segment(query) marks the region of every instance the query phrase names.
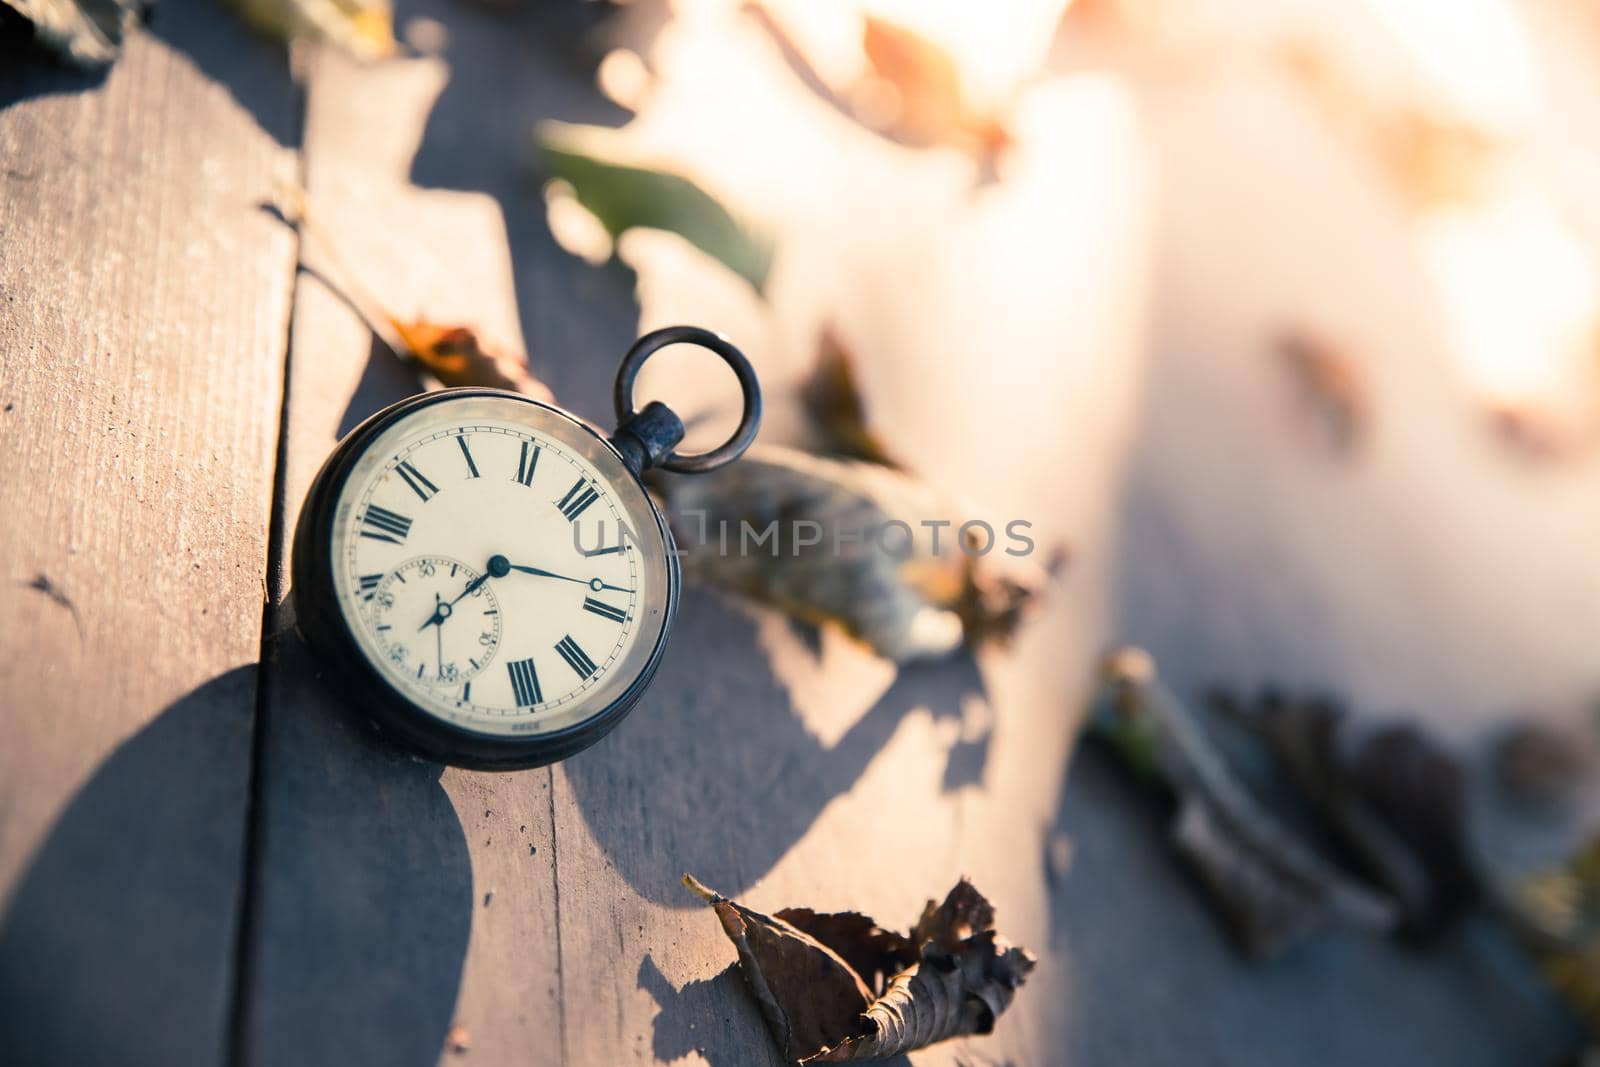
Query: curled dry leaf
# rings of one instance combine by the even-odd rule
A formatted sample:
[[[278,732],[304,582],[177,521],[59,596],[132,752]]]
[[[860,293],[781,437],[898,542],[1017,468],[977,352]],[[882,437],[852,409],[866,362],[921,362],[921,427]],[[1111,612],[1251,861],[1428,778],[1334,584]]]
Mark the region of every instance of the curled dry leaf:
[[[631,160],[614,130],[549,121],[540,125],[537,139],[544,166],[550,176],[568,183],[579,203],[599,221],[613,240],[632,228],[643,227],[676,233],[741,276],[759,292],[765,288],[773,256],[772,240],[759,228],[737,217],[689,178]]]
[[[1406,933],[1429,939],[1448,929],[1476,898],[1466,841],[1466,781],[1457,759],[1410,725],[1392,724],[1362,732],[1337,702],[1320,696],[1294,699],[1270,689],[1248,705],[1221,694],[1214,698],[1215,707],[1260,734],[1320,819],[1352,857],[1362,874],[1392,897],[1400,909]]]
[[[1336,923],[1386,933],[1397,923],[1398,911],[1390,898],[1355,881],[1319,855],[1309,844],[1267,812],[1236,777],[1191,711],[1158,682],[1153,660],[1140,650],[1126,649],[1110,654],[1102,665],[1102,681],[1089,725],[1144,780],[1162,785],[1178,802],[1171,838],[1179,853],[1193,866],[1242,950],[1254,958],[1272,957],[1318,930]]]
[[[285,42],[306,40],[329,43],[363,62],[386,58],[396,53],[392,9],[389,0],[228,0],[247,22],[259,32]]]
[[[953,1037],[989,1033],[1036,963],[1031,953],[1005,943],[995,932],[993,907],[965,878],[940,903],[930,900],[910,934],[898,934],[857,913],[819,913],[806,909],[786,909],[771,917],[724,898],[686,874],[684,884],[714,908],[725,933],[737,950],[742,971],[773,1036],[789,1060],[801,1062],[843,1062],[891,1058]]]
[[[487,352],[483,349],[475,332],[464,326],[446,326],[419,320],[408,322],[389,319],[406,352],[446,387],[479,386],[518,391],[547,402],[553,402],[553,394],[542,382],[532,376],[523,360],[517,357]]]
[[[0,45],[4,45],[12,29],[4,9],[8,9],[20,18],[33,45],[49,51],[65,62],[84,69],[97,70],[110,65],[119,55],[125,34],[144,19],[151,5],[140,0],[0,0]]]
[[[1371,406],[1367,378],[1349,352],[1320,335],[1301,328],[1284,332],[1277,340],[1277,351],[1333,448],[1346,454],[1358,446],[1369,422]]]
[[[985,553],[958,543],[970,515],[928,485],[901,472],[869,463],[813,457],[785,448],[755,446],[738,462],[701,476],[659,483],[688,573],[719,587],[767,603],[813,624],[836,623],[889,659],[900,663],[949,655],[963,642],[1008,641],[1059,560],[1043,567],[1007,551],[1022,551],[1004,530],[995,530]],[[965,536],[982,540],[981,531],[970,527]]]
[[[817,365],[802,390],[802,403],[820,438],[817,451],[827,455],[859,460],[897,469],[903,469],[869,425],[866,416],[866,405],[857,382],[854,358],[835,329],[830,326],[821,335]]]

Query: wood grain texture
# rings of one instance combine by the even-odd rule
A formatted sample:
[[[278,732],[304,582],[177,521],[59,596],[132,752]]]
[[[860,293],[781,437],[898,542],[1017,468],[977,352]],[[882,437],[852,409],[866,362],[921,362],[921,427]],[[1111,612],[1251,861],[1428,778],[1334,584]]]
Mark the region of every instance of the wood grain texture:
[[[759,907],[860,908],[899,926],[966,872],[997,901],[1001,928],[1044,958],[995,1036],[917,1053],[917,1064],[1090,1062],[1116,1056],[1143,1028],[1136,995],[1112,1004],[1092,991],[1169,970],[1246,981],[1192,898],[1180,924],[1122,957],[1104,940],[1105,910],[1132,901],[1161,917],[1183,883],[1146,871],[1163,847],[1155,835],[1114,834],[1074,885],[1086,900],[1046,886],[1041,842],[1052,821],[1089,839],[1109,801],[1092,777],[1077,780],[1056,811],[1083,668],[1104,632],[1105,570],[1081,568],[1011,654],[899,672],[829,635],[813,646],[781,619],[690,588],[657,682],[621,730],[555,769],[500,776],[439,769],[380,749],[321,686],[305,650],[284,630],[268,668],[261,864],[250,988],[249,1060],[260,1063],[695,1064],[734,1067],[779,1062],[712,915],[677,885],[685,869]],[[537,15],[507,16],[438,4],[421,9],[447,25],[452,49],[443,58],[360,69],[328,57],[314,69],[306,142],[311,207],[347,265],[397,313],[468,323],[509,348],[531,339],[534,367],[578,412],[603,421],[612,362],[640,325],[624,271],[591,269],[557,249],[546,228],[526,137],[538,118],[614,119],[594,98],[588,68]],[[420,386],[319,278],[305,276],[296,296],[286,480],[288,520],[341,429]],[[1041,461],[993,485],[993,465],[953,444],[944,469],[957,490],[994,493],[1041,521],[1041,538],[1073,532],[1082,559],[1108,559],[1117,467],[1079,467],[1065,488],[1057,466]],[[761,323],[706,300],[703,276],[645,267],[645,326],[686,319],[730,330],[768,373],[782,369]],[[1011,395],[975,396],[956,374],[931,387],[923,368],[930,346],[955,344],[930,339],[896,354],[903,409],[922,390],[904,432],[932,442],[940,415],[958,404],[978,426],[1015,417]],[[1338,943],[1325,950],[1436,1022],[1463,993],[1381,945]],[[1034,442],[1047,455],[1096,455],[1121,433],[1100,391],[1066,387],[1066,373],[1037,404],[1073,397],[1058,438]],[[1202,1040],[1207,1015],[1169,1004],[1191,1045],[1251,1063],[1255,1008],[1279,995],[1265,976],[1227,1005],[1237,1023]],[[1459,1037],[1462,1044],[1510,1042],[1545,1009],[1513,1007]],[[1395,1063],[1419,1045],[1378,1037],[1348,1047]],[[1105,337],[1078,336],[1070,366],[1086,374]],[[1331,1033],[1342,1027],[1336,984],[1316,990]],[[918,291],[869,280],[879,301],[918,301]],[[453,1023],[471,1042],[463,1061],[442,1046]],[[995,308],[963,306],[968,337]],[[1415,1042],[1439,1049],[1450,1031],[1435,1025]],[[313,271],[338,272],[308,245]]]
[[[429,0],[408,9],[446,24],[447,54],[360,68],[329,54],[312,64],[303,140],[280,53],[244,37],[218,9],[164,0],[165,37],[139,36],[105,85],[0,71],[0,435],[9,500],[0,527],[0,732],[0,1045],[22,1062],[209,1063],[225,1059],[227,992],[240,971],[239,1062],[251,1064],[773,1064],[778,1060],[713,916],[677,884],[684,869],[758,907],[858,908],[899,926],[966,872],[996,901],[1001,929],[1043,958],[995,1036],[917,1053],[914,1063],[1284,1062],[1311,1050],[1348,1063],[1490,1062],[1563,1043],[1562,1019],[1494,939],[1477,938],[1432,962],[1375,942],[1329,937],[1271,971],[1238,964],[1126,789],[1092,759],[1061,785],[1087,662],[1109,632],[1119,479],[1131,388],[1104,381],[1137,347],[1139,251],[1048,241],[1094,261],[1098,288],[1046,300],[1070,265],[1052,260],[1009,277],[936,270],[944,228],[922,225],[890,242],[838,274],[856,297],[845,323],[870,344],[887,419],[949,485],[1036,518],[1041,539],[1071,535],[1082,563],[1011,652],[898,672],[846,642],[690,588],[657,683],[620,731],[558,768],[505,775],[460,772],[395,754],[330,693],[283,604],[287,544],[268,555],[269,501],[286,332],[291,350],[280,525],[289,532],[310,479],[339,436],[369,413],[422,387],[339,297],[341,266],[313,244],[295,281],[293,233],[255,208],[279,174],[299,173],[342,261],[397,314],[472,324],[495,346],[532,349],[534,366],[570,408],[604,422],[614,361],[640,328],[686,319],[729,331],[774,383],[805,369],[749,295],[662,242],[624,268],[593,269],[559,250],[547,229],[528,137],[536,120],[620,121],[596,95],[580,4],[504,12]],[[259,701],[259,791],[242,960],[234,957],[251,710]],[[952,412],[976,427],[1036,426],[1028,464],[997,464],[1012,448],[946,432]],[[1077,843],[1066,885],[1047,884],[1042,844],[1053,830]],[[1025,397],[1010,382],[1038,369],[1032,336],[1069,338]],[[974,377],[969,359],[1000,324],[1017,336]],[[1105,205],[1043,182],[1033,190],[1100,218]],[[1022,292],[1071,321],[1031,323],[1018,310]],[[257,669],[262,573],[271,599],[266,663]],[[733,152],[741,131],[689,123]],[[455,1024],[470,1042],[464,1058],[444,1046]],[[1120,160],[1113,135],[1098,165]]]
[[[256,209],[291,158],[276,136],[292,125],[296,96],[276,54],[249,41],[225,14],[191,10],[180,0],[169,12],[179,36],[136,34],[103,83],[19,63],[0,73],[0,436],[6,500],[0,520],[0,956],[0,1044],[9,1063],[220,1063],[227,1047],[266,546],[295,242]],[[207,74],[226,56],[227,80]]]
[[[368,727],[327,689],[281,603],[264,680],[259,862],[256,872],[243,1048],[245,1062],[265,1064],[433,1063],[457,1019],[473,1033],[473,1061],[514,1062],[559,1051],[559,968],[548,770],[481,776],[417,761],[377,744]],[[504,224],[493,200],[473,193],[416,188],[407,177],[426,118],[446,81],[446,68],[434,59],[405,60],[364,68],[328,52],[311,63],[305,139],[305,183],[317,237],[307,240],[294,313],[284,475],[285,529],[291,531],[308,486],[337,439],[368,414],[424,387],[418,376],[378,341],[344,298],[353,281],[397,315],[471,324],[493,347],[521,348]]]

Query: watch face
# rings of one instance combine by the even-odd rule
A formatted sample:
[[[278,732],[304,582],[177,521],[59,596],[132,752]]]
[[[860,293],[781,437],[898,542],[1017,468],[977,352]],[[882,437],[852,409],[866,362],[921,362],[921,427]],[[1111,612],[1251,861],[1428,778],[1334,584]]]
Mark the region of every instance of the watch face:
[[[633,700],[656,662],[676,593],[665,534],[640,484],[596,433],[559,411],[524,399],[474,390],[433,394],[355,431],[341,473],[327,488],[326,526],[301,535],[324,538],[332,598],[356,654],[411,710],[461,731],[497,738],[533,738],[580,727]]]

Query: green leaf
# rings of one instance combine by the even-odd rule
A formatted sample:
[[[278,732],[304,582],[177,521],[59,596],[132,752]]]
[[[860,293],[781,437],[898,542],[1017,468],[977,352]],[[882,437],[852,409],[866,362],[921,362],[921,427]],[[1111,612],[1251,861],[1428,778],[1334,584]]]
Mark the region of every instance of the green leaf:
[[[771,239],[760,230],[735,218],[723,205],[688,178],[626,161],[615,145],[615,132],[606,128],[548,122],[541,125],[536,138],[547,173],[570,184],[580,204],[599,220],[613,239],[636,226],[674,232],[748,281],[759,292],[765,288],[773,255]]]

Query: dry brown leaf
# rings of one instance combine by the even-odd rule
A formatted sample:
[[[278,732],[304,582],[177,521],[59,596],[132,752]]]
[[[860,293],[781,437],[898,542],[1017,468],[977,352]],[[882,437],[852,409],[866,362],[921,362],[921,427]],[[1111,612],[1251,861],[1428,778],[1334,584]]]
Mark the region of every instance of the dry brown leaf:
[[[1337,702],[1321,696],[1287,697],[1270,688],[1248,704],[1221,693],[1213,697],[1213,706],[1259,734],[1325,826],[1345,848],[1358,870],[1398,904],[1407,934],[1428,940],[1449,929],[1476,897],[1467,858],[1465,774],[1456,758],[1414,727],[1400,722],[1361,729]]]
[[[843,1062],[891,1058],[953,1037],[989,1033],[1036,962],[1028,951],[1008,945],[995,934],[993,906],[966,879],[959,881],[941,904],[930,899],[909,936],[896,933],[857,913],[817,913],[807,909],[786,909],[771,917],[724,898],[686,874],[683,883],[712,906],[738,953],[741,969],[774,1037],[788,1059],[800,1062]]]
[[[1140,649],[1123,649],[1108,656],[1102,667],[1102,684],[1091,713],[1090,728],[1147,784],[1158,785],[1177,801],[1177,814],[1170,828],[1172,844],[1199,876],[1241,950],[1252,958],[1270,958],[1325,927],[1337,924],[1383,933],[1393,929],[1399,917],[1393,900],[1346,875],[1262,805],[1231,768],[1194,713],[1159,682],[1153,660]]]
[[[1592,424],[1555,411],[1551,406],[1528,401],[1502,400],[1485,405],[1490,427],[1497,441],[1522,459],[1537,462],[1558,462],[1574,460],[1588,452],[1596,443],[1596,427]]]
[[[1516,722],[1495,742],[1493,759],[1496,778],[1510,800],[1519,805],[1550,813],[1576,810],[1586,789],[1600,777],[1600,757],[1593,732],[1536,720]]]
[[[836,623],[883,655],[900,663],[948,655],[962,644],[1009,640],[1060,560],[1054,557],[1044,566],[1007,551],[1027,551],[1003,529],[995,529],[992,545],[985,554],[970,554],[958,542],[960,528],[973,517],[930,486],[906,474],[879,465],[811,456],[785,448],[755,446],[738,462],[698,477],[663,481],[660,486],[688,573],[729,591],[749,596],[814,624]],[[937,549],[928,523],[940,523]]]
[[[1297,328],[1285,332],[1277,339],[1277,351],[1332,446],[1341,453],[1348,453],[1358,446],[1369,425],[1371,404],[1367,379],[1359,364],[1346,350],[1320,334]]]
[[[903,469],[903,465],[891,455],[879,436],[868,426],[865,402],[858,385],[855,370],[855,359],[834,328],[826,327],[820,338],[817,364],[802,391],[802,402],[820,437],[818,451],[823,454],[873,463],[896,469]]]
[[[1004,124],[995,116],[976,111],[967,102],[956,61],[946,50],[918,33],[881,18],[867,14],[864,21],[863,48],[876,76],[893,88],[896,98],[893,120],[884,132],[904,143],[919,146],[951,142],[969,147],[990,158],[1010,145],[1011,138]]]
[[[1292,38],[1280,45],[1278,57],[1286,73],[1296,81],[1340,134],[1363,147],[1384,170],[1399,193],[1414,206],[1422,208],[1460,204],[1479,199],[1487,185],[1490,172],[1506,146],[1488,131],[1423,103],[1390,103],[1378,100],[1365,90],[1325,46],[1311,39]]]
[[[475,332],[468,327],[439,325],[422,319],[407,323],[390,317],[389,323],[398,335],[407,353],[446,387],[479,386],[517,391],[547,402],[553,402],[553,394],[542,382],[532,376],[521,358],[487,352],[482,347]]]
[[[271,206],[290,224],[297,227],[306,241],[316,241],[326,262],[319,270],[321,277],[398,357],[409,358],[447,387],[477,386],[518,391],[544,402],[554,402],[551,390],[529,372],[524,357],[488,351],[470,326],[437,324],[424,319],[404,320],[392,314],[342,258],[337,245],[310,210],[307,193],[297,185],[281,185]]]

